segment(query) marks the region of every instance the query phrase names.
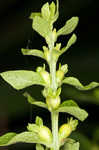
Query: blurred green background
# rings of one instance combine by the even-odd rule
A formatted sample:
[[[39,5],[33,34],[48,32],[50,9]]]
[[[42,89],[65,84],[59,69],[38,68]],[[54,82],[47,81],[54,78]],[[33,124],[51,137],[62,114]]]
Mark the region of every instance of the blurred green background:
[[[40,10],[41,6],[47,1],[45,0],[20,0],[0,0],[0,72],[11,70],[24,69],[31,70],[35,70],[37,66],[45,62],[38,58],[33,57],[29,56],[22,56],[20,49],[23,48],[35,48],[42,49],[42,47],[45,43],[44,39],[32,30],[32,23],[30,19],[27,19],[32,11],[36,12]],[[74,76],[78,78],[83,84],[87,84],[92,81],[99,82],[99,31],[98,12],[99,4],[98,0],[60,0],[60,16],[58,20],[55,24],[55,27],[58,29],[64,25],[66,20],[73,16],[79,16],[80,19],[79,24],[75,32],[77,35],[78,39],[75,45],[70,48],[64,55],[60,57],[62,64],[68,63],[69,69],[68,76]],[[27,123],[35,120],[36,115],[43,117],[45,124],[50,127],[50,114],[45,110],[30,105],[22,95],[26,90],[33,96],[39,100],[42,100],[43,98],[41,94],[42,87],[35,86],[19,91],[15,90],[3,80],[0,77],[0,135],[1,135],[8,131],[19,132],[26,130]],[[99,88],[89,91],[85,92],[81,92],[70,86],[64,85],[62,91],[62,100],[70,99],[74,99],[80,106],[88,111],[89,115],[88,119],[82,123],[80,121],[77,131],[71,135],[75,139],[80,141],[81,145],[80,150],[99,150]],[[7,150],[33,149],[34,145],[29,144],[17,144],[6,148],[0,148],[0,150]],[[69,37],[62,36],[58,40],[58,42],[62,42],[62,46],[66,45]],[[60,114],[60,124],[63,123],[67,116],[64,114]],[[50,3],[53,0],[49,0]]]

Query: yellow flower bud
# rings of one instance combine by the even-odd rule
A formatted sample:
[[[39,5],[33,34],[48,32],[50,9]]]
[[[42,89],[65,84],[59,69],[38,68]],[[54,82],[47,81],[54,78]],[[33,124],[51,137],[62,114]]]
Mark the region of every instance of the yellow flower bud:
[[[78,120],[73,120],[73,118],[69,118],[71,119],[68,119],[68,122],[62,125],[59,129],[59,138],[60,144],[64,142],[64,141],[71,133],[71,132],[75,130],[78,124]]]
[[[48,97],[46,98],[46,102],[48,106],[48,108],[50,111],[54,110],[58,108],[60,104],[60,97],[58,95],[57,97],[53,98],[55,97]]]
[[[42,67],[37,67],[36,71],[40,74],[43,79],[48,87],[50,86],[50,76],[49,71],[48,73],[45,69],[45,65]]]
[[[62,70],[58,70],[56,73],[56,79],[58,84],[61,84],[62,79],[63,81],[64,76],[64,72]]]
[[[59,139],[63,139],[62,140],[69,136],[71,133],[72,132],[72,128],[71,128],[70,124],[66,123],[68,124],[63,124],[59,129]]]
[[[45,82],[49,87],[50,85],[50,74],[46,71],[41,71],[40,73]]]
[[[39,138],[43,141],[48,143],[49,144],[53,143],[52,142],[52,135],[51,131],[48,127],[44,126],[41,126],[39,130],[39,134],[38,132],[39,136]]]
[[[64,76],[68,71],[68,65],[66,64],[61,66],[61,65],[60,63],[59,70],[56,71],[56,76],[58,85],[60,85],[64,77]]]

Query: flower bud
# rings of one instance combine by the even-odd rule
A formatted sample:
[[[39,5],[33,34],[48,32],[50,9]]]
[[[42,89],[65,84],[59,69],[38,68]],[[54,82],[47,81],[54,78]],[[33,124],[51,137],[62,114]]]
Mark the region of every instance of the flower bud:
[[[64,72],[65,75],[68,71],[68,65],[66,64],[64,65],[62,65],[60,69]]]
[[[71,132],[75,130],[78,124],[78,120],[73,120],[73,118],[70,118],[70,121],[69,119],[67,123],[62,125],[59,129],[59,141],[61,142],[65,141],[63,140],[68,137],[71,133]]]
[[[63,81],[64,76],[64,72],[60,70],[59,70],[56,72],[56,76],[57,82],[60,86],[62,79]]]
[[[41,76],[45,82],[47,86],[50,86],[50,75],[46,70],[45,72],[45,67],[44,69],[45,65],[44,67],[37,67],[37,72],[40,73]]]
[[[50,74],[46,71],[41,71],[40,73],[45,82],[49,87],[50,85]]]
[[[53,143],[52,142],[52,135],[51,131],[48,127],[44,126],[41,126],[39,130],[39,134],[38,132],[39,136],[39,138],[43,141],[48,143],[49,144]]]
[[[56,73],[57,83],[60,85],[64,77],[64,76],[68,71],[68,65],[67,64],[63,65],[62,66],[60,65],[59,67],[59,71],[58,69]]]
[[[58,108],[60,104],[60,97],[58,96],[56,97],[48,97],[46,98],[46,102],[48,106],[48,108],[50,111],[54,110]]]
[[[70,125],[68,124],[63,124],[59,129],[59,139],[64,139],[70,135],[72,131],[72,129]]]

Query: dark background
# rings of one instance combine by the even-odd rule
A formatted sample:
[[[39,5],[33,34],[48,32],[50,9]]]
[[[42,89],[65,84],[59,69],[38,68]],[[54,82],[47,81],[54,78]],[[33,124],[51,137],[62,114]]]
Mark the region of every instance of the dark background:
[[[28,18],[31,12],[35,12],[39,11],[42,6],[47,0],[39,1],[41,0],[32,1],[34,0],[0,0],[0,72],[11,70],[24,69],[31,70],[35,70],[38,65],[45,63],[41,59],[29,56],[22,56],[21,52],[21,48],[33,48],[42,49],[42,47],[45,43],[44,39],[32,30],[32,21]],[[67,20],[73,16],[79,16],[79,24],[75,32],[77,35],[78,39],[75,45],[72,46],[64,55],[60,57],[60,61],[64,64],[67,63],[69,66],[69,70],[68,75],[77,77],[83,84],[87,84],[92,81],[99,82],[99,32],[98,11],[99,5],[98,1],[94,0],[60,0],[60,16],[55,26],[58,29],[64,25],[66,20]],[[30,92],[36,99],[40,98],[42,101],[42,96],[40,90],[42,90],[42,87],[35,86],[19,91],[15,90],[4,81],[0,77],[0,135],[6,132],[11,131],[20,132],[26,130],[27,123],[34,121],[36,115],[42,116],[46,125],[50,126],[49,122],[50,120],[50,115],[47,111],[29,105],[26,100],[22,95],[26,90]],[[81,107],[86,109],[89,113],[89,117],[84,123],[80,123],[78,130],[81,134],[83,133],[81,140],[82,143],[87,141],[87,144],[82,144],[81,147],[84,150],[89,150],[87,146],[83,147],[84,145],[88,145],[88,141],[91,145],[92,150],[99,150],[99,116],[98,118],[99,110],[99,88],[97,88],[88,92],[79,92],[74,87],[64,86],[62,92],[62,100],[67,99],[73,99],[77,101]],[[28,145],[17,145],[7,148],[10,149],[21,149],[33,147]],[[62,46],[66,45],[67,41],[70,36],[58,38],[58,42],[62,42]],[[66,115],[60,115],[60,125],[66,119]],[[79,134],[77,134],[76,139],[79,140]]]

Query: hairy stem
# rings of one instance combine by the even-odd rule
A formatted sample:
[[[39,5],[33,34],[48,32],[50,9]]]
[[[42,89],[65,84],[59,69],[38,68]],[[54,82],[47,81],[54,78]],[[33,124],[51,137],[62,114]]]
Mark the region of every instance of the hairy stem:
[[[56,62],[54,58],[53,53],[54,44],[53,42],[50,46],[49,44],[50,54],[50,60],[49,64],[51,79],[51,87],[54,93],[55,91],[56,93],[57,88],[56,75]],[[52,150],[59,150],[59,146],[58,133],[58,115],[60,114],[55,111],[52,111],[51,114],[52,127],[53,141],[53,145]]]
[[[50,64],[50,68],[51,78],[51,87],[53,90],[54,91],[58,90],[57,89],[56,76],[56,62],[55,62],[52,60]]]
[[[53,148],[51,149],[55,150],[59,150],[59,144],[58,140],[59,142],[58,137],[58,116],[60,114],[54,111],[52,112],[51,113],[52,127],[53,141]]]

